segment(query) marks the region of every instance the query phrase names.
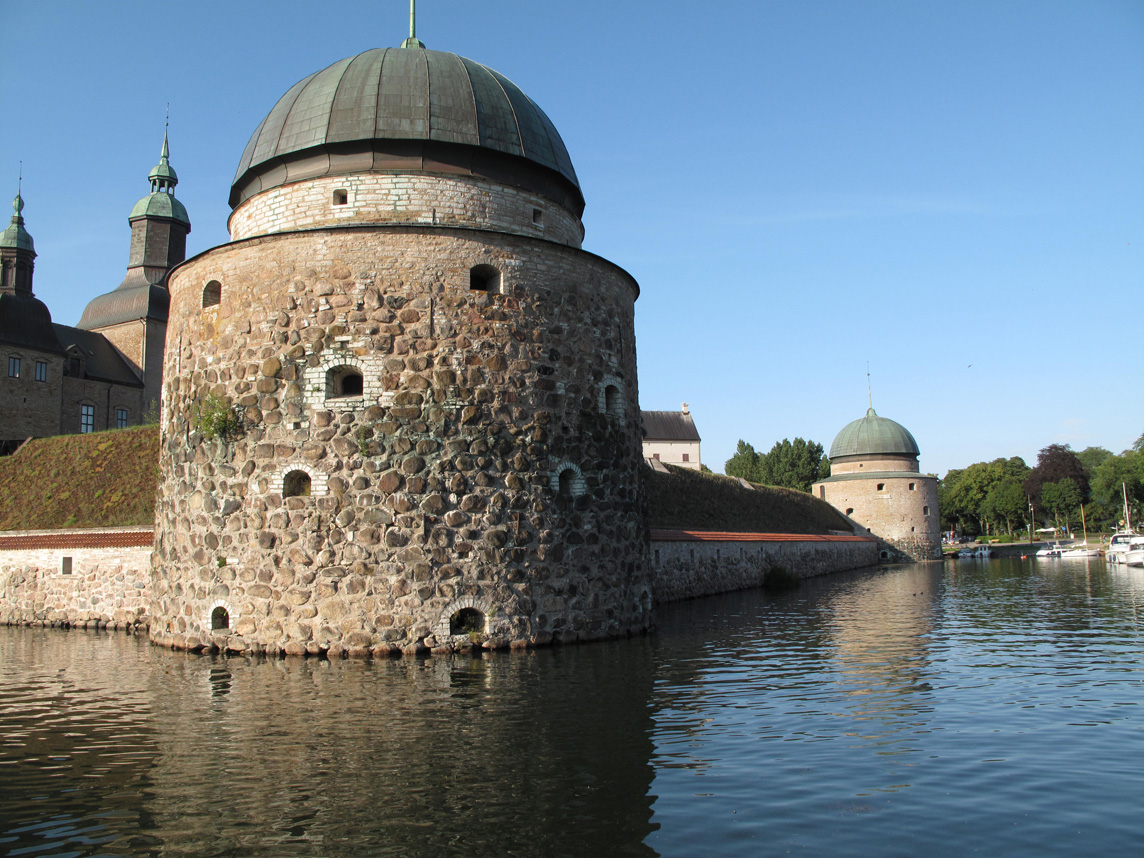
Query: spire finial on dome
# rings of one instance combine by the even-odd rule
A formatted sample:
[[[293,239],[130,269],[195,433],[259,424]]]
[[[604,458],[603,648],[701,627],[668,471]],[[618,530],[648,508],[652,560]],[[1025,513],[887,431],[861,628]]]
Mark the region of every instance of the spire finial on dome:
[[[867,416],[875,416],[875,414],[872,403],[872,389],[870,375],[869,362],[867,362],[868,395],[868,400],[869,404]]]
[[[152,193],[160,192],[171,194],[178,181],[176,173],[169,163],[169,146],[168,139],[169,117],[169,103],[164,127],[164,134],[159,164],[152,169],[149,175]]]
[[[410,0],[410,34],[408,38],[401,43],[401,48],[426,48],[425,44],[416,38],[416,15],[415,4],[416,0]]]

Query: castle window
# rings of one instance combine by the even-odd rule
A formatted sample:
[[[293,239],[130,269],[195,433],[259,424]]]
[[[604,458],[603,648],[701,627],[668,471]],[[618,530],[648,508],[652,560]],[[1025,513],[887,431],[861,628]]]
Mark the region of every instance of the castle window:
[[[95,407],[92,405],[81,405],[80,424],[80,433],[90,433],[94,432],[95,426]]]
[[[687,453],[682,453],[682,461],[685,462],[689,462],[689,454]]]
[[[820,499],[825,500],[825,486],[820,486],[819,489],[820,495]]]
[[[543,213],[542,209],[538,208],[533,208],[532,217],[532,221],[534,225],[541,226],[543,225]]]
[[[915,488],[915,483],[909,483],[909,490],[914,492]]]
[[[63,556],[61,559],[61,574],[66,575],[72,574],[72,564],[73,558],[70,556]]]
[[[923,515],[929,516],[929,509],[928,505],[924,506],[923,507]]]
[[[211,611],[211,627],[212,631],[223,630],[229,629],[229,613],[225,607],[217,606]]]
[[[344,365],[330,369],[327,373],[326,384],[326,398],[357,397],[363,396],[364,384],[363,375],[356,367]]]
[[[559,487],[558,494],[562,497],[572,497],[572,492],[573,482],[575,475],[571,469],[564,469],[559,476]]]
[[[884,490],[885,484],[883,483],[878,483],[876,487],[876,490],[880,492]]]
[[[128,426],[128,410],[125,408],[116,408],[116,427],[120,429],[127,428]]]
[[[495,292],[500,292],[500,272],[491,265],[481,264],[470,269],[470,289],[474,291]]]
[[[311,477],[307,472],[300,470],[289,471],[284,477],[283,482],[283,497],[306,497],[311,495]]]
[[[603,396],[603,409],[606,414],[610,416],[619,418],[623,417],[624,412],[622,399],[620,389],[616,384],[607,384],[604,389]]]
[[[19,378],[21,366],[21,358],[13,356],[10,356],[8,362],[8,376],[12,378]]]
[[[469,634],[480,634],[485,632],[486,626],[486,618],[482,612],[474,608],[465,608],[456,612],[450,619],[450,634],[454,635]]]
[[[848,516],[852,515],[854,511],[854,508],[847,508],[844,513]]]
[[[333,191],[333,196],[332,201],[334,206],[344,206],[348,205],[348,192],[344,189],[338,189]]]
[[[586,484],[582,473],[578,467],[570,462],[563,462],[554,469],[550,484],[553,491],[561,498],[574,498],[584,495],[586,491]]]
[[[221,299],[221,282],[214,280],[207,283],[203,290],[202,297],[202,308],[207,308],[220,305]]]
[[[38,382],[47,382],[47,370],[48,366],[45,361],[36,361],[35,366],[35,380]]]

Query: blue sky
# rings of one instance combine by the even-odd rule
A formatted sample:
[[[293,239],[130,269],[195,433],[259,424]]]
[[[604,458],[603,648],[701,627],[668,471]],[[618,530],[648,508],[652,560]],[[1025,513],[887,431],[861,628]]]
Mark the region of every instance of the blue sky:
[[[1050,442],[1124,450],[1144,431],[1144,303],[1144,4],[1138,0],[866,2],[823,0],[704,3],[505,0],[420,0],[417,35],[430,47],[469,56],[511,77],[549,114],[565,139],[587,200],[585,247],[629,270],[642,285],[636,316],[641,406],[662,411],[689,402],[703,438],[703,461],[718,472],[741,437],[763,451],[786,436],[829,442],[844,425],[866,412],[868,363],[876,410],[910,428],[922,449],[922,470],[935,473],[1002,456],[1035,457]],[[21,160],[26,223],[37,244],[35,288],[59,322],[75,325],[87,300],[119,284],[127,262],[130,213],[158,156],[169,101],[171,161],[193,226],[190,254],[226,242],[227,195],[243,146],[261,119],[293,82],[348,55],[401,43],[408,27],[408,2],[80,2],[0,0],[0,196],[14,194]]]

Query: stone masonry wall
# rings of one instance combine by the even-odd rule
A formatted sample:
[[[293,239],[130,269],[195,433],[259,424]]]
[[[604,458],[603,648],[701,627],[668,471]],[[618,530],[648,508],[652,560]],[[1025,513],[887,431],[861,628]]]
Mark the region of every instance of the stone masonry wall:
[[[235,242],[194,258],[171,274],[151,636],[162,645],[249,651],[367,655],[480,645],[490,647],[609,637],[643,631],[650,623],[634,345],[634,280],[609,262],[574,248],[521,236],[437,227],[379,226],[314,230]],[[229,439],[210,440],[197,430],[194,409],[210,393],[238,408],[244,428]],[[362,372],[362,396],[329,396],[317,376],[340,366]],[[497,292],[470,290],[470,272],[478,264],[501,272]],[[300,469],[311,475],[310,494],[284,497],[285,473]],[[219,306],[203,310],[202,290],[212,280],[222,285]],[[451,620],[466,610],[479,616],[481,628],[453,629]],[[212,616],[225,611],[228,629],[212,629]],[[604,385],[619,388],[609,411]]]
[[[286,231],[363,223],[372,224],[390,222],[470,227],[516,233],[580,248],[584,232],[578,217],[542,196],[475,177],[437,176],[429,174],[370,173],[319,178],[276,187],[250,198],[234,211],[228,224],[233,240]],[[345,203],[339,204],[334,200],[336,191],[345,191]]]
[[[852,537],[804,537],[767,534],[683,534],[652,531],[651,554],[654,600],[658,604],[761,586],[767,572],[777,565],[804,578],[875,565],[879,558],[877,540]]]
[[[891,546],[914,560],[941,559],[941,538],[936,479],[927,475],[907,473],[899,475],[872,475],[867,479],[850,479],[818,483],[814,487],[826,501],[849,517],[868,533],[884,540]]]
[[[146,623],[150,598],[151,558],[151,528],[130,529],[8,532],[0,536],[0,624],[40,624],[124,628]]]
[[[60,433],[60,405],[63,380],[63,356],[27,348],[8,346],[0,349],[0,440],[20,440],[33,436],[49,436]],[[20,362],[19,376],[8,376],[10,357],[17,357]],[[46,381],[36,381],[36,362],[46,363]]]

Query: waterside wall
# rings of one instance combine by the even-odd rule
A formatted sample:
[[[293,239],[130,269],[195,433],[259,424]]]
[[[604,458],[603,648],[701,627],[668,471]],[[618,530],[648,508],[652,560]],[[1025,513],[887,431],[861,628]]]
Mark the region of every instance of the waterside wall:
[[[849,535],[814,535],[759,533],[734,533],[652,529],[651,534],[651,556],[655,603],[659,604],[762,586],[767,573],[778,566],[802,579],[874,565],[879,562],[879,547],[876,539]]]
[[[0,624],[130,628],[147,624],[150,599],[152,528],[142,527],[89,530],[25,531],[0,534]],[[845,535],[806,535],[668,530],[652,530],[650,552],[655,603],[659,604],[761,586],[768,571],[777,566],[804,578],[875,565],[879,558],[878,542],[874,539]]]
[[[150,600],[151,561],[153,530],[149,527],[50,531],[19,531],[0,534],[0,625],[51,625],[127,629],[146,624]]]

